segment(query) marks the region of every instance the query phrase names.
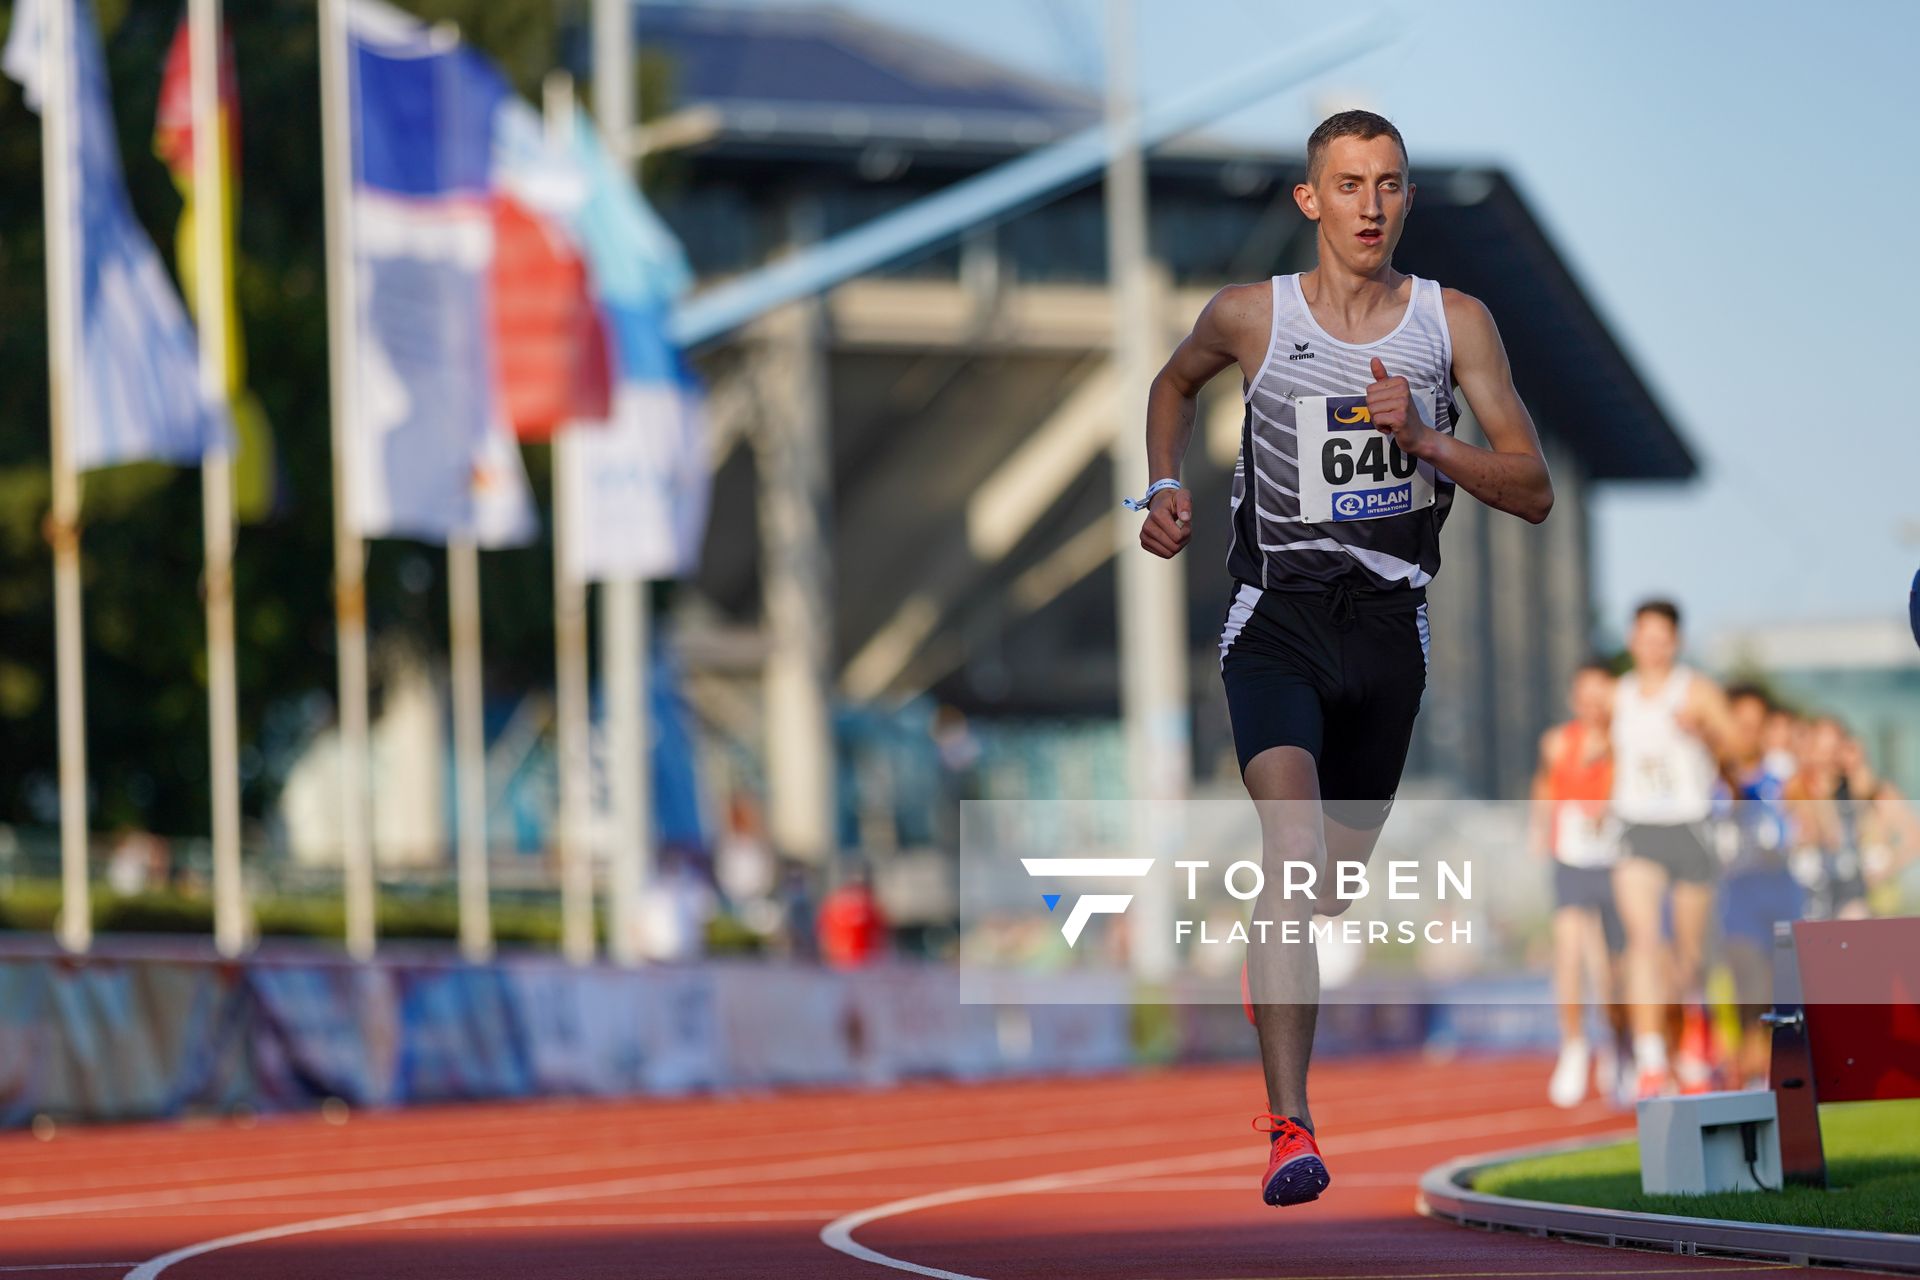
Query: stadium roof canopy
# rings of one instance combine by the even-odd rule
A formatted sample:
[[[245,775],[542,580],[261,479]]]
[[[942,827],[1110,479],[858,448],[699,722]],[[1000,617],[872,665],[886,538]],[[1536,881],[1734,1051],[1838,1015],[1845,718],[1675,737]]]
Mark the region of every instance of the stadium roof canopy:
[[[635,10],[641,46],[665,55],[671,68],[673,113],[699,123],[687,148],[696,164],[750,172],[759,166],[847,165],[881,150],[952,181],[1097,122],[1098,101],[1083,91],[1051,84],[938,42],[832,8],[643,5]],[[1698,472],[1692,453],[1510,178],[1495,166],[1415,168],[1422,199],[1399,250],[1401,264],[1482,298],[1499,321],[1523,397],[1555,422],[1595,480],[1682,480]],[[1304,164],[1301,155],[1253,150],[1196,134],[1156,151],[1151,168],[1156,200],[1164,187],[1204,184],[1222,197],[1296,181]]]

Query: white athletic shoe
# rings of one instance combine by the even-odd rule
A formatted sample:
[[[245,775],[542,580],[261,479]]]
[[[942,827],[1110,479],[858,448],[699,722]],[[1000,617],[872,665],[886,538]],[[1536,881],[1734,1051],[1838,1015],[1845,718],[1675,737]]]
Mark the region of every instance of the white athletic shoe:
[[[1549,1098],[1554,1105],[1568,1109],[1578,1106],[1587,1095],[1591,1057],[1588,1044],[1583,1040],[1569,1042],[1563,1045],[1549,1084]]]
[[[1622,1071],[1621,1056],[1610,1044],[1603,1043],[1594,1050],[1594,1089],[1597,1096],[1610,1102],[1618,1096]]]

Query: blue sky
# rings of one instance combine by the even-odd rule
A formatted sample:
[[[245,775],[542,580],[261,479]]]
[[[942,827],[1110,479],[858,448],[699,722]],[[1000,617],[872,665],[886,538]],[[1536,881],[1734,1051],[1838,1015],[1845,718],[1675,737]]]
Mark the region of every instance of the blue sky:
[[[1384,3],[1402,34],[1392,45],[1224,121],[1217,133],[1270,146],[1298,146],[1326,105],[1367,105],[1395,119],[1418,162],[1496,162],[1508,170],[1703,463],[1704,478],[1689,487],[1615,486],[1596,504],[1601,607],[1612,620],[1644,594],[1672,594],[1688,606],[1697,638],[1734,625],[1815,618],[1899,617],[1920,553],[1920,392],[1905,377],[1920,328],[1914,314],[1920,259],[1902,231],[1920,192],[1913,150],[1920,92],[1910,53],[1920,42],[1920,5],[1531,0]],[[961,6],[914,0],[838,0],[844,7],[956,42],[1029,70],[1090,85],[1100,74],[1105,23],[1098,0],[972,0]],[[1261,0],[1137,0],[1143,94],[1160,97],[1237,64],[1248,43],[1295,39],[1350,19],[1360,8]]]

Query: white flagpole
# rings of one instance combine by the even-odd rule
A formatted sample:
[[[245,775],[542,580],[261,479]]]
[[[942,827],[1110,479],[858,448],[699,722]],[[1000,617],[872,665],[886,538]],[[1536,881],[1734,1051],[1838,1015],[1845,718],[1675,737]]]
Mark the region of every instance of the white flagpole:
[[[234,537],[231,454],[224,440],[204,453],[202,465],[208,663],[215,945],[221,956],[236,956],[246,947],[247,929],[240,852],[240,788],[238,772],[237,682],[232,577]],[[229,384],[224,237],[227,230],[223,126],[220,116],[220,0],[188,0],[195,215],[196,311],[201,386],[213,404],[227,403]]]
[[[556,722],[559,805],[557,832],[561,884],[562,950],[569,963],[590,964],[595,954],[593,869],[589,828],[590,724],[586,584],[570,575],[570,506],[572,431],[564,428],[554,434],[552,459],[557,703]],[[556,70],[545,80],[544,105],[549,140],[559,145],[570,142],[575,107],[572,78]]]
[[[74,101],[71,10],[66,0],[43,5],[42,86],[43,171],[48,289],[50,420],[52,486],[48,533],[54,561],[59,800],[62,894],[57,939],[67,951],[79,953],[89,950],[92,936],[88,852],[87,784],[79,531],[80,489],[72,453],[73,411],[77,372],[73,165],[70,142]]]
[[[1190,757],[1184,561],[1159,562],[1137,547],[1137,521],[1115,521],[1121,693],[1128,757],[1129,794],[1152,816],[1156,808],[1184,801],[1191,773]],[[1155,318],[1164,312],[1155,301],[1148,237],[1148,196],[1136,94],[1137,39],[1133,0],[1109,0],[1107,11],[1108,60],[1106,110],[1114,145],[1104,184],[1109,269],[1115,316],[1114,360],[1129,408],[1139,405],[1153,375],[1157,353],[1165,338]],[[1149,901],[1132,960],[1137,977],[1164,981],[1174,966],[1168,903]],[[1146,459],[1140,414],[1116,415],[1116,432],[1110,448],[1115,499],[1145,485]]]
[[[479,550],[473,537],[459,537],[448,542],[448,570],[457,818],[456,867],[460,950],[471,963],[485,962],[493,953],[489,897],[486,815],[484,703],[481,638]]]
[[[370,959],[375,947],[375,889],[373,852],[368,830],[370,755],[368,667],[364,587],[364,546],[349,518],[347,489],[353,469],[348,456],[353,443],[350,422],[353,387],[351,343],[354,328],[350,229],[351,139],[347,44],[341,0],[319,0],[330,382],[333,452],[336,623],[338,640],[342,851],[347,950],[357,959]]]
[[[624,577],[603,582],[601,592],[602,664],[607,703],[608,764],[613,840],[609,855],[609,950],[615,962],[629,967],[640,962],[639,901],[652,863],[651,764],[648,742],[649,681],[647,636],[650,622],[646,583]],[[629,145],[633,116],[633,7],[630,0],[593,0],[593,93],[597,119],[606,146],[623,166],[632,164]]]

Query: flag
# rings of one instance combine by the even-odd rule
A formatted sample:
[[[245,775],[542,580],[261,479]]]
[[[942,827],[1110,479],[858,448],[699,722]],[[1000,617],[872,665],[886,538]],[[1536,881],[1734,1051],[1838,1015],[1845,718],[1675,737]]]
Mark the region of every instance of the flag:
[[[610,342],[589,287],[587,266],[568,224],[586,194],[584,183],[547,139],[541,118],[526,103],[509,99],[496,115],[494,220],[495,248],[492,283],[497,382],[508,421],[522,440],[544,440],[568,420],[604,420],[610,413]]]
[[[571,160],[585,191],[571,218],[609,334],[617,372],[610,416],[603,429],[580,431],[567,452],[570,503],[555,519],[567,522],[569,562],[563,569],[578,580],[679,577],[694,570],[705,525],[711,474],[700,385],[665,328],[675,300],[688,287],[692,275],[682,248],[603,145],[584,113],[575,123]]]
[[[272,512],[278,486],[271,433],[262,407],[246,386],[243,343],[237,304],[234,231],[238,200],[239,108],[231,48],[222,40],[217,94],[223,199],[219,240],[225,287],[220,303],[224,313],[226,391],[235,430],[236,447],[233,459],[235,516],[242,522],[260,521]],[[189,311],[198,311],[194,145],[189,22],[183,17],[178,25],[166,59],[157,108],[153,145],[155,154],[165,164],[183,201],[176,231],[176,267]]]
[[[49,251],[65,253],[64,276],[71,282],[73,331],[54,340],[72,352],[69,380],[72,461],[81,470],[140,460],[196,464],[208,448],[227,439],[226,415],[199,388],[196,336],[153,244],[133,214],[123,177],[102,51],[90,0],[71,0],[66,49],[48,49],[47,6],[65,0],[18,0],[0,67],[22,85],[29,107],[57,114],[65,129],[65,154],[57,158],[68,179],[68,207],[55,213],[61,227],[49,229]],[[59,101],[48,101],[48,59],[58,67]]]
[[[410,537],[432,542],[472,536],[488,547],[529,542],[537,532],[530,490],[495,388],[490,279],[496,241],[491,208],[493,120],[510,91],[487,61],[454,38],[373,0],[352,0],[345,6],[353,178],[348,219],[352,261],[352,397],[347,411],[348,519],[362,537]]]

